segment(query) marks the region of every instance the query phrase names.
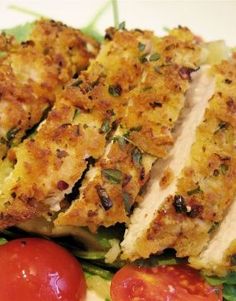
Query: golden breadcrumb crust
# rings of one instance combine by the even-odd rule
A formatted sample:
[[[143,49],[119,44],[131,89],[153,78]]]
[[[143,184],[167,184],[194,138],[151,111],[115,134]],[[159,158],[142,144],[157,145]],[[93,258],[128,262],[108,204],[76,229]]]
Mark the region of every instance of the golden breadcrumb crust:
[[[127,222],[136,198],[141,188],[148,180],[153,162],[158,158],[164,157],[173,143],[172,131],[184,105],[185,94],[189,86],[190,74],[199,66],[200,58],[200,48],[191,32],[185,28],[174,29],[167,37],[159,38],[150,34],[146,37],[141,35],[132,42],[142,66],[142,73],[138,86],[127,94],[127,107],[123,113],[119,128],[114,134],[106,149],[105,153],[87,175],[80,191],[80,196],[64,214],[60,214],[56,224],[86,226],[93,230],[102,225],[109,226],[119,222]],[[117,39],[117,34],[113,37]]]
[[[65,194],[71,192],[73,186],[81,177],[87,166],[88,157],[98,158],[103,154],[105,147],[105,138],[117,123],[125,108],[127,92],[134,88],[140,79],[141,72],[143,65],[139,59],[139,52],[137,48],[137,37],[142,36],[150,36],[149,32],[144,33],[123,31],[118,31],[113,41],[106,41],[96,59],[92,62],[87,71],[82,72],[80,77],[74,80],[71,86],[67,86],[62,93],[58,95],[54,106],[47,118],[32,137],[26,140],[20,145],[8,153],[8,160],[16,163],[11,174],[4,180],[1,188],[2,192],[0,196],[1,211],[0,227],[6,227],[47,211],[57,211],[61,209],[59,205]]]
[[[65,89],[66,97],[61,96],[48,116],[46,120],[40,127],[36,134],[8,152],[8,160],[13,161],[15,165],[11,174],[5,180],[2,186],[0,198],[0,210],[1,214],[0,225],[1,228],[11,225],[48,211],[57,211],[59,202],[63,199],[65,193],[69,193],[75,183],[81,176],[87,165],[86,160],[91,153],[95,157],[103,151],[105,144],[105,139],[103,135],[99,133],[98,129],[88,125],[86,127],[78,123],[74,118],[77,108],[81,106],[78,95],[76,93],[77,88],[68,88],[70,93]],[[72,101],[68,100],[72,97]]]
[[[177,252],[177,256],[181,257],[190,256],[196,256],[208,242],[213,233],[216,225],[221,222],[236,193],[236,151],[235,147],[236,133],[236,63],[224,61],[219,65],[213,67],[211,72],[216,78],[216,88],[215,93],[209,102],[209,106],[206,110],[203,121],[196,130],[196,139],[191,149],[190,161],[182,171],[177,183],[177,190],[175,195],[170,195],[158,212],[155,219],[143,236],[139,238],[137,246],[140,256],[147,257],[152,253],[160,252],[167,248],[174,248]],[[177,199],[179,202],[177,207],[175,202]]]
[[[56,92],[62,88],[65,83],[71,80],[72,76],[88,66],[90,58],[94,57],[98,49],[98,45],[92,40],[86,37],[78,30],[66,26],[58,22],[46,20],[35,21],[33,29],[28,41],[18,44],[13,37],[9,37],[4,34],[0,35],[0,50],[5,52],[0,61],[0,109],[1,113],[0,118],[0,159],[6,155],[6,151],[13,145],[18,144],[31,128],[43,119],[47,109],[54,104]]]

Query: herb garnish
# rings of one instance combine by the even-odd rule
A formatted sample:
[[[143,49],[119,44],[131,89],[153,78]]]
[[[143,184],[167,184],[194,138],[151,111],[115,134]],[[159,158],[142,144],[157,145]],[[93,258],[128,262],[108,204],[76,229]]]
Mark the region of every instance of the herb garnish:
[[[116,85],[110,85],[108,89],[110,95],[114,96],[115,97],[121,96],[122,91],[122,87],[118,84]]]
[[[208,233],[212,233],[213,232],[219,227],[219,223],[218,222],[214,222],[211,227],[209,231],[208,232]]]
[[[138,48],[140,51],[144,51],[144,50],[146,46],[146,45],[140,42],[138,44]]]
[[[228,128],[229,124],[226,122],[220,121],[222,122],[219,122],[218,126],[214,133],[215,134],[217,134],[219,131],[224,130]]]
[[[132,152],[132,160],[135,166],[138,168],[141,166],[142,158],[142,154],[140,150],[136,147]]]
[[[126,137],[120,136],[114,136],[112,139],[112,140],[115,144],[116,141],[122,149],[126,144],[127,142],[125,138]]]
[[[80,115],[81,112],[80,109],[76,108],[74,112],[73,120]]]
[[[20,130],[19,128],[15,127],[13,127],[13,128],[9,130],[6,134],[6,138],[8,142],[10,142],[14,139],[16,135]]]
[[[145,53],[139,57],[139,59],[140,63],[144,63],[148,61],[147,59],[147,55],[149,54]]]
[[[190,196],[196,194],[203,192],[202,191],[200,187],[201,186],[197,186],[197,187],[189,191],[187,191],[187,194]]]
[[[103,169],[102,172],[102,176],[110,182],[110,183],[115,184],[120,184],[122,180],[122,172],[120,170],[116,169],[113,169],[109,168],[107,169]]]
[[[220,170],[223,175],[226,175],[227,171],[228,171],[229,167],[227,164],[223,163],[220,165]]]
[[[105,119],[102,124],[100,131],[100,133],[108,133],[111,129],[110,125],[110,121],[107,119]]]
[[[159,60],[160,58],[160,54],[158,53],[154,53],[150,56],[149,60],[150,62]]]
[[[127,214],[130,214],[132,206],[132,196],[131,194],[127,192],[123,192],[122,195],[124,203],[125,210]]]
[[[118,27],[119,30],[125,30],[126,28],[126,22],[124,21],[120,23]]]
[[[129,137],[131,132],[135,132],[133,131],[139,132],[142,128],[142,126],[136,126],[138,127],[133,127],[126,131],[123,135],[123,136],[125,139]]]

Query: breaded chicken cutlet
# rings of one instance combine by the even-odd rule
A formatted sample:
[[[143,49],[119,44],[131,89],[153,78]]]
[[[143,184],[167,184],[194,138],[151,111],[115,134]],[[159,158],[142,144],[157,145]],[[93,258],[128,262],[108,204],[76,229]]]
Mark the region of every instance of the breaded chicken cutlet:
[[[195,37],[187,28],[180,27],[171,31],[164,37],[156,37],[152,32],[139,30],[133,31],[109,29],[98,56],[91,63],[88,69],[62,91],[58,93],[52,109],[45,121],[39,126],[34,135],[24,140],[20,145],[9,150],[6,158],[3,162],[4,170],[0,176],[0,227],[2,228],[42,216],[47,219],[54,221],[56,226],[86,226],[95,232],[99,226],[109,226],[118,223],[126,223],[128,227],[122,246],[123,258],[130,260],[161,252],[167,248],[174,248],[180,257],[189,256],[192,265],[217,272],[230,269],[230,262],[235,249],[235,237],[233,231],[225,241],[222,233],[230,225],[234,225],[230,208],[235,211],[233,200],[236,194],[235,177],[235,60],[225,61],[213,67],[201,66],[207,62],[215,63],[228,55],[219,52],[216,59],[209,60],[210,47]],[[85,174],[77,197],[70,206],[64,199]],[[210,263],[210,255],[219,242],[224,240],[225,247],[220,246],[216,263]],[[50,47],[45,38],[42,49]],[[94,166],[88,164],[91,158],[96,161]],[[219,231],[214,230],[219,223]],[[48,49],[47,54],[54,50]],[[52,34],[53,39],[58,34]],[[64,64],[70,64],[70,60]]]
[[[190,86],[191,73],[198,69],[201,64],[202,54],[201,46],[197,42],[193,34],[186,28],[180,28],[170,31],[168,36],[162,38],[154,37],[152,41],[141,37],[136,45],[139,50],[140,59],[143,66],[143,70],[140,82],[127,96],[127,105],[117,130],[110,139],[103,155],[87,174],[84,182],[80,190],[80,196],[64,214],[60,214],[56,222],[59,225],[87,226],[92,230],[96,230],[100,225],[109,226],[121,222],[128,222],[132,207],[136,201],[137,196],[140,190],[149,178],[152,165],[156,159],[166,156],[174,140],[172,134],[173,129],[185,104],[185,95]]]
[[[142,73],[145,66],[140,60],[140,51],[137,46],[141,38],[151,41],[155,38],[151,32],[139,32],[117,31],[112,41],[107,41],[102,47],[96,59],[92,62],[87,71],[81,73],[80,77],[70,86],[66,87],[62,93],[58,95],[56,102],[48,117],[32,138],[27,139],[20,145],[9,152],[7,162],[12,163],[12,167],[3,181],[0,197],[1,209],[0,227],[5,227],[52,210],[57,212],[60,208],[60,203],[65,195],[71,191],[75,183],[79,180],[87,166],[88,157],[99,158],[103,154],[106,141],[106,137],[120,119],[127,104],[127,94],[140,82]],[[112,29],[109,34],[114,34]]]
[[[4,157],[7,151],[12,145],[17,145],[27,135],[28,131],[46,117],[47,110],[53,105],[57,91],[61,89],[72,77],[88,66],[89,60],[95,56],[99,47],[96,42],[82,34],[79,30],[68,27],[59,22],[47,20],[41,20],[35,22],[32,26],[32,30],[27,41],[20,44],[13,38],[2,33],[0,37],[0,49],[3,53],[0,60],[0,156],[0,160]]]
[[[201,113],[193,109],[186,117],[174,146],[166,160],[158,162],[152,176],[151,182],[140,208],[136,209],[132,217],[131,222],[122,245],[125,258],[133,260],[139,257],[147,258],[153,253],[159,253],[168,248],[176,249],[178,257],[184,257],[188,256],[196,267],[202,267],[218,273],[221,266],[230,267],[224,256],[232,254],[235,238],[234,229],[230,227],[224,240],[220,229],[229,226],[230,217],[226,217],[227,211],[233,222],[232,215],[235,209],[229,209],[236,196],[236,151],[235,147],[236,135],[236,64],[234,58],[211,68],[208,76],[216,83],[212,87],[212,96],[205,99],[201,104]],[[162,187],[162,180],[167,171],[173,176],[167,186]],[[218,254],[218,261],[211,258],[212,253]],[[220,225],[218,231],[216,225]],[[198,257],[201,250],[203,253]],[[227,264],[223,265],[224,259]],[[208,243],[210,252],[208,254]]]

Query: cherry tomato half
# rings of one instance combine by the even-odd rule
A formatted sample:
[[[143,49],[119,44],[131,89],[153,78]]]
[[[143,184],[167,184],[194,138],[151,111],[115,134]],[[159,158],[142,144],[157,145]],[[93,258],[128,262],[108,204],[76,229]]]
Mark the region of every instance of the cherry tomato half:
[[[205,282],[197,271],[187,266],[182,265],[151,267],[139,267],[132,265],[127,265],[116,273],[112,280],[111,289],[111,295],[112,301],[181,301],[222,301],[222,293],[221,288],[212,287]]]
[[[85,300],[86,290],[85,278],[81,267],[79,263],[67,250],[56,244],[47,240],[36,238],[27,238],[23,239],[18,239],[11,241],[0,247],[0,300],[9,301],[80,301]]]

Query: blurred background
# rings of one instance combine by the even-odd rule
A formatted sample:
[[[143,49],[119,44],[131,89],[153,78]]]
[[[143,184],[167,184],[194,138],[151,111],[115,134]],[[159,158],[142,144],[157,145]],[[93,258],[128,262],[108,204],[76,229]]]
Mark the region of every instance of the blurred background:
[[[126,21],[127,28],[143,28],[152,29],[159,33],[163,33],[163,27],[171,27],[179,25],[184,25],[189,27],[197,34],[203,36],[206,40],[215,39],[225,39],[230,46],[236,46],[236,0],[232,0],[216,1],[212,0],[204,1],[196,1],[187,0],[183,1],[157,0],[118,0],[119,12],[119,21]],[[103,6],[107,7],[97,24],[98,29],[103,33],[105,28],[114,24],[112,10],[111,1],[101,0],[27,0],[0,0],[0,28],[6,28],[35,19],[31,16],[11,8],[16,6],[34,11],[41,15],[63,21],[76,27],[85,27],[88,23]]]

